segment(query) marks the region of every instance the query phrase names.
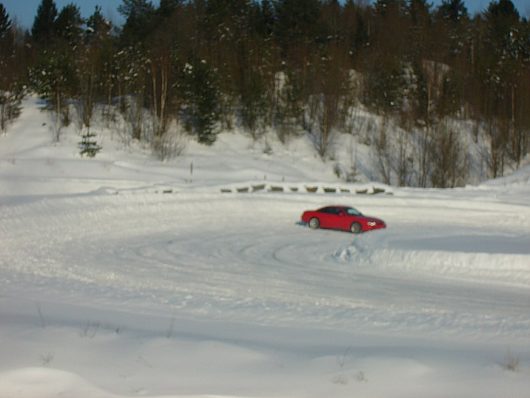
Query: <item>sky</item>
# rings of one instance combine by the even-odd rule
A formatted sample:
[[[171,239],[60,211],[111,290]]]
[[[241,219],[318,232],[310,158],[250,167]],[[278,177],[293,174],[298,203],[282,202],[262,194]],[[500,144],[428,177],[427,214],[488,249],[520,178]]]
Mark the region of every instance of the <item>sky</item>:
[[[58,9],[69,3],[76,3],[80,8],[83,17],[87,17],[92,14],[96,5],[100,5],[105,16],[116,23],[121,23],[122,19],[116,8],[123,2],[120,0],[55,0]],[[7,10],[11,18],[14,19],[25,28],[31,28],[36,11],[42,0],[0,0]],[[467,0],[466,2],[469,12],[473,14],[484,10],[490,2],[490,0]],[[530,0],[512,0],[522,16],[530,16]],[[431,0],[435,5],[440,3],[440,0]],[[153,3],[158,4],[159,0],[154,0]]]

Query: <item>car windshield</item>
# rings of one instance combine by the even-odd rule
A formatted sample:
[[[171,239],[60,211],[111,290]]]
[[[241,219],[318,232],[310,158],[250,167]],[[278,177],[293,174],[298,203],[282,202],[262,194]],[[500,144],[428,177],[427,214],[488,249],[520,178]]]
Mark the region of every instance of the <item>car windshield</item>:
[[[362,215],[357,209],[350,207],[344,209],[348,215],[358,216]]]

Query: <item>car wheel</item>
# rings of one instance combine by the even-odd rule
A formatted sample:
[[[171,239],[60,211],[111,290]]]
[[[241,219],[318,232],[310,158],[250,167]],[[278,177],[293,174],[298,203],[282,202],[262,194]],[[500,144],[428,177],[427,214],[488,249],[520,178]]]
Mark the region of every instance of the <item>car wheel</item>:
[[[362,232],[362,228],[360,224],[356,222],[352,224],[350,229],[352,233],[357,234],[361,232]]]
[[[309,227],[312,229],[318,229],[320,226],[319,220],[316,218],[311,218],[309,222]]]

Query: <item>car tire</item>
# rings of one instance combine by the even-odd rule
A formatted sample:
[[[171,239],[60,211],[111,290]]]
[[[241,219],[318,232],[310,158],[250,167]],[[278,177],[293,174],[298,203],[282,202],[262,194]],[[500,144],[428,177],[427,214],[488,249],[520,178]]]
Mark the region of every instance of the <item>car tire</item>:
[[[314,218],[316,217],[310,219],[308,224],[310,229],[318,229],[320,227],[320,223],[318,219],[318,218]]]
[[[358,234],[362,232],[362,227],[359,223],[355,222],[351,225],[350,230],[351,232],[355,234]]]

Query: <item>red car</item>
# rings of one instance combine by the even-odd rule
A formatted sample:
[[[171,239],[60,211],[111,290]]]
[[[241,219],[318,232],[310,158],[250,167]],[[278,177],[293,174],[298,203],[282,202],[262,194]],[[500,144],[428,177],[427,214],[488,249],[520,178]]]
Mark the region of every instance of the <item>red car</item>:
[[[385,222],[380,219],[362,215],[359,211],[352,207],[346,206],[327,206],[316,210],[305,211],[302,215],[301,219],[303,223],[308,224],[310,228],[314,229],[323,228],[349,231],[355,234],[372,230],[386,228]]]

